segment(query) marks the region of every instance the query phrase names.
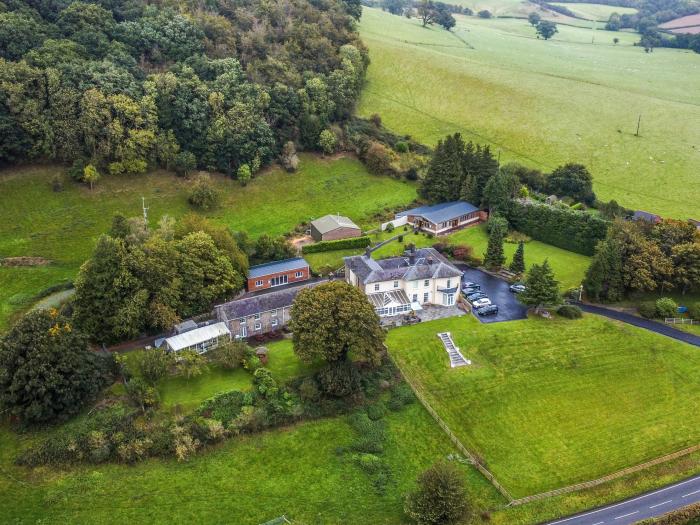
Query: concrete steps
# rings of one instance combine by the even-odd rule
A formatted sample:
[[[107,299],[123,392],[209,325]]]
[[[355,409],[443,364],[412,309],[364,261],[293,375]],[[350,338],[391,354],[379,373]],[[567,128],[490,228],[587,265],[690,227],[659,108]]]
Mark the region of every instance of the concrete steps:
[[[437,333],[438,337],[442,342],[450,358],[450,364],[452,368],[462,366],[470,365],[472,362],[464,357],[454,343],[449,332]]]

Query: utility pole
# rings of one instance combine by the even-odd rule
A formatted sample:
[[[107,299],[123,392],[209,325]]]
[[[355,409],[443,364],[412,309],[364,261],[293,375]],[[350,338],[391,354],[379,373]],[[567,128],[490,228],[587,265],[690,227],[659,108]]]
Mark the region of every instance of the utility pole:
[[[638,137],[639,135],[641,119],[642,114],[639,114],[638,120],[637,127],[635,135],[636,136]]]
[[[147,232],[148,230],[148,209],[145,204],[145,197],[142,196],[142,205],[144,221],[144,231]]]

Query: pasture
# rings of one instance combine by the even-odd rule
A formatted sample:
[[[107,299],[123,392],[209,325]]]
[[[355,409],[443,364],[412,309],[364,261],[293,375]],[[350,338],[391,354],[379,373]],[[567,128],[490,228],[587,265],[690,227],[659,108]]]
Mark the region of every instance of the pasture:
[[[528,495],[591,479],[700,443],[700,412],[697,407],[700,379],[700,355],[693,347],[655,334],[588,314],[577,321],[535,319],[483,325],[470,316],[431,322],[389,331],[387,343],[391,353],[445,421],[466,446],[482,457],[497,479],[517,497]],[[450,370],[448,356],[435,333],[450,330],[457,345],[474,366]]]
[[[162,171],[131,178],[105,177],[91,192],[87,187],[66,181],[63,192],[52,192],[51,179],[62,170],[58,167],[36,166],[0,171],[0,258],[15,256],[40,256],[52,261],[48,266],[20,267],[0,267],[0,330],[4,329],[13,314],[28,307],[44,289],[74,279],[81,264],[89,257],[98,236],[107,231],[115,212],[134,217],[141,214],[141,196],[146,197],[150,223],[155,226],[163,214],[178,217],[192,210],[187,201],[188,181]],[[300,223],[330,212],[345,214],[361,223],[385,208],[408,204],[416,198],[415,185],[369,174],[360,162],[351,158],[325,159],[302,154],[300,169],[293,175],[278,169],[270,169],[256,177],[245,187],[223,176],[215,176],[214,181],[223,195],[221,207],[204,215],[235,230],[247,231],[253,238],[263,234],[280,235],[292,230]],[[354,195],[352,200],[345,198],[349,194]]]
[[[638,10],[634,8],[607,5],[601,4],[551,2],[552,5],[564,7],[579,17],[589,20],[606,22],[612,13],[623,14],[634,14]]]
[[[634,45],[639,35],[560,25],[559,31],[550,42],[538,39],[526,19],[482,19],[457,15],[457,26],[450,33],[439,27],[422,28],[419,22],[365,7],[360,25],[362,38],[369,47],[372,61],[359,107],[360,115],[380,114],[387,127],[433,145],[448,133],[460,132],[468,140],[490,144],[504,162],[513,160],[548,171],[565,162],[579,162],[587,165],[594,177],[594,188],[601,199],[613,199],[630,208],[648,210],[670,217],[687,218],[697,214],[700,189],[696,176],[700,153],[700,61],[696,53],[660,48],[648,54]],[[635,136],[638,119],[641,114],[641,136]]]

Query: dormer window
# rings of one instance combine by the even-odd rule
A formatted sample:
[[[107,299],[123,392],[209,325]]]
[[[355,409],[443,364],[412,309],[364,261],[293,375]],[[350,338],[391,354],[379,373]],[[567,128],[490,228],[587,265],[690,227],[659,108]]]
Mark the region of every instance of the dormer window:
[[[399,287],[399,281],[397,280],[395,280],[393,284],[394,289]]]

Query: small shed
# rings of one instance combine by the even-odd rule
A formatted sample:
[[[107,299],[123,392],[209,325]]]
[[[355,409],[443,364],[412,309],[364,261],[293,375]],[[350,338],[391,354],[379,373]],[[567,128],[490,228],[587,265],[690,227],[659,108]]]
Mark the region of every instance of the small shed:
[[[231,340],[231,335],[230,331],[224,322],[220,322],[192,330],[170,337],[165,340],[166,350],[173,352],[178,352],[186,350],[193,350],[199,353],[204,353],[222,344]]]
[[[267,364],[269,351],[267,347],[263,346],[260,346],[255,349],[255,353],[256,355],[260,360],[263,365]]]
[[[316,241],[325,241],[356,237],[360,237],[362,234],[360,227],[347,217],[337,214],[335,215],[327,215],[315,220],[311,222],[310,229],[312,238]]]

